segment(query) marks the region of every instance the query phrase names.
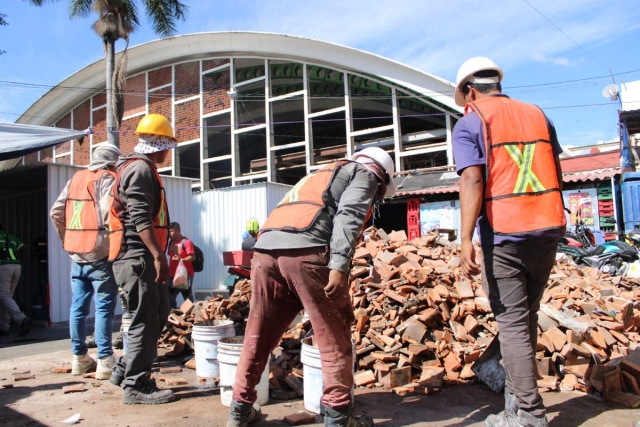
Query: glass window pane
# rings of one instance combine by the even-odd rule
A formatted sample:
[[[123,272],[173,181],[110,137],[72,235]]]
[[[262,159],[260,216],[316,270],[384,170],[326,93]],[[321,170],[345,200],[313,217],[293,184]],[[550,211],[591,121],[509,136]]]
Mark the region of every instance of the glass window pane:
[[[327,68],[313,65],[309,65],[307,69],[309,84],[310,112],[314,113],[344,106],[344,73]]]
[[[201,162],[200,157],[200,143],[193,143],[186,145],[179,145],[176,152],[177,162],[177,166],[176,170],[178,176],[200,180],[200,166]]]
[[[208,184],[208,189],[214,189],[230,187],[232,185],[231,172],[232,160],[223,160],[205,164],[205,180]]]
[[[292,143],[305,141],[304,104],[303,96],[295,97],[271,102],[272,126],[272,140],[274,146],[278,146]]]
[[[302,178],[306,175],[306,161],[305,146],[300,147],[294,147],[276,151],[273,153],[275,162],[276,172],[276,182],[290,185],[294,185]]]
[[[235,105],[236,109],[237,124],[239,128],[257,125],[266,123],[265,104],[265,81],[263,80],[240,87],[236,89],[237,93]]]
[[[231,143],[232,139],[231,135],[230,112],[209,117],[204,119],[205,131],[204,158],[212,158],[231,154]]]
[[[244,81],[251,80],[256,78],[265,76],[265,61],[262,59],[248,59],[234,59],[234,70],[235,82],[236,84],[240,83]]]
[[[345,116],[344,111],[332,114],[315,118],[311,120],[314,154],[313,152],[314,163],[328,160],[332,160],[346,158],[346,135]]]
[[[403,166],[403,170],[408,171],[418,169],[429,168],[433,167],[446,166],[447,164],[447,156],[446,151],[438,151],[434,152],[410,156],[402,157]]]
[[[258,130],[236,134],[237,148],[236,156],[240,156],[240,170],[237,176],[243,176],[249,174],[255,174],[265,172],[267,168],[267,163],[266,138],[264,129],[258,129]]]
[[[439,110],[437,110],[419,99],[407,93],[398,91],[397,95],[400,117],[400,122],[401,132],[405,139],[403,143],[404,149],[410,148],[414,148],[435,142],[442,142],[446,140],[446,121],[445,114]],[[411,136],[411,138],[406,138],[407,136]]]
[[[349,75],[349,82],[352,107],[353,129],[355,131],[374,128],[393,124],[391,88],[364,77],[353,75]]]
[[[303,90],[303,64],[281,61],[269,61],[270,71],[270,96],[275,97]]]

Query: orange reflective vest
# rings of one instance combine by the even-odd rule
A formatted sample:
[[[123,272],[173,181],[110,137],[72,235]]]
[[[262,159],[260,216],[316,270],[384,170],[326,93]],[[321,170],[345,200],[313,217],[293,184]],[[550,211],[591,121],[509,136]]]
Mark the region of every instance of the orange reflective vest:
[[[497,235],[520,235],[540,231],[562,228],[566,226],[562,196],[556,170],[555,160],[548,123],[544,114],[538,107],[503,96],[490,96],[475,101],[465,106],[465,114],[470,110],[475,111],[483,122],[486,153],[486,179],[484,195],[485,214],[490,225]]]
[[[142,159],[131,159],[119,168],[114,185],[111,193],[112,201],[109,219],[110,225],[110,245],[109,260],[113,261],[117,258],[122,248],[124,231],[124,227],[122,221],[122,215],[127,210],[122,204],[118,197],[118,189],[120,184],[121,172],[134,161],[146,161]],[[166,200],[166,195],[161,177],[155,166],[152,162],[147,162],[154,172],[160,186],[160,207],[157,214],[154,219],[154,226],[155,234],[163,252],[167,251],[169,236],[169,226],[170,222],[168,206]]]
[[[95,195],[95,183],[106,174],[116,177],[114,172],[103,170],[90,171],[86,169],[76,173],[72,178],[68,190],[65,209],[65,234],[63,244],[65,251],[77,254],[87,254],[93,252],[96,248],[99,232],[106,230],[106,224],[102,224],[102,219]]]
[[[326,205],[326,196],[335,175],[341,166],[350,162],[346,160],[342,160],[327,165],[304,177],[290,190],[271,213],[261,228],[260,233],[271,230],[305,231],[310,228]],[[372,205],[363,224],[370,218],[373,210]]]

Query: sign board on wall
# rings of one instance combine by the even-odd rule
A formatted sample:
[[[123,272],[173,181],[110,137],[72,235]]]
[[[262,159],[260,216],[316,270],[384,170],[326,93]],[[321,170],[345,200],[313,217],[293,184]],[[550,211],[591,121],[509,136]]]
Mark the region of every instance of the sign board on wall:
[[[424,203],[420,205],[420,218],[421,234],[426,235],[430,230],[435,228],[458,229],[459,227],[459,208],[458,201],[445,201],[447,202]]]
[[[581,214],[583,220],[586,226],[591,229],[599,229],[598,201],[596,189],[581,189],[579,190],[567,190],[563,191],[563,197],[565,205],[571,212],[571,214],[566,214],[567,222],[567,228],[574,228],[578,214]]]

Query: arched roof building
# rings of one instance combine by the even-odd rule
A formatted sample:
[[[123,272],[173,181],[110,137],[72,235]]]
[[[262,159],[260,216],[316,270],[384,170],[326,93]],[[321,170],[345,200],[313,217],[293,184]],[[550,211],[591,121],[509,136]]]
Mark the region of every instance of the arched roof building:
[[[379,146],[392,153],[397,171],[454,164],[450,143],[452,127],[461,114],[453,99],[454,86],[450,82],[394,61],[356,49],[310,39],[276,34],[240,32],[216,32],[185,35],[153,41],[129,49],[124,119],[120,131],[120,145],[124,152],[131,152],[137,140],[133,133],[141,117],[148,113],[162,113],[173,123],[179,146],[161,169],[162,173],[194,179],[194,189],[204,190],[267,181],[290,184],[326,162],[345,157],[364,146]],[[104,60],[100,60],[73,74],[36,101],[17,122],[80,129],[92,128],[92,134],[80,144],[76,141],[62,144],[53,149],[28,156],[25,162],[42,161],[80,165],[88,165],[92,148],[106,141],[106,108]]]

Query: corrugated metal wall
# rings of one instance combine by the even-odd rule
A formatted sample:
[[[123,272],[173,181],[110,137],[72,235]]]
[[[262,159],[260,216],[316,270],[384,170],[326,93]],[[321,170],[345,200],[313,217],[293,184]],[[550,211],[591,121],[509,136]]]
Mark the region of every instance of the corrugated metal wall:
[[[203,251],[205,255],[205,264],[203,272],[196,274],[194,280],[194,289],[218,289],[227,273],[227,267],[222,264],[222,251],[240,250],[242,241],[241,235],[245,230],[246,222],[254,216],[262,225],[269,214],[289,190],[290,186],[273,183],[261,183],[204,192],[193,195],[192,220],[193,224],[197,224],[199,228],[194,229],[193,240]]]
[[[49,255],[49,276],[51,300],[50,305],[50,314],[52,322],[68,321],[71,301],[71,291],[69,282],[71,261],[68,255],[63,249],[58,236],[51,225],[48,229]],[[192,230],[191,223],[191,213],[192,199],[191,180],[169,177],[162,177],[166,191],[171,221],[180,222],[184,235],[190,235]],[[46,212],[46,220],[49,225],[48,211],[55,201],[68,181],[78,169],[77,167],[58,165],[48,165],[48,190]]]

